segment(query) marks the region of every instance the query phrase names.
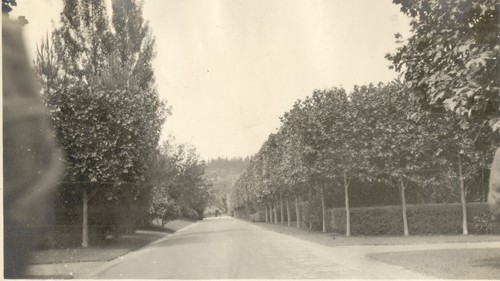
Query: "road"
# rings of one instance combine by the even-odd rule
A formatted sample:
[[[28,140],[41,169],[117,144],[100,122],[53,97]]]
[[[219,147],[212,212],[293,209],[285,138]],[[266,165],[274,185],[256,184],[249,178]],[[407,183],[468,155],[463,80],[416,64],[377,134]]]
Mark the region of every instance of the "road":
[[[394,279],[427,279],[431,277],[366,258],[363,247],[328,247],[264,229],[254,224],[228,217],[208,219],[192,225],[168,237],[155,242],[140,250],[127,255],[115,261],[107,268],[91,278],[118,279],[272,279],[278,278],[285,279],[369,279],[373,278]]]

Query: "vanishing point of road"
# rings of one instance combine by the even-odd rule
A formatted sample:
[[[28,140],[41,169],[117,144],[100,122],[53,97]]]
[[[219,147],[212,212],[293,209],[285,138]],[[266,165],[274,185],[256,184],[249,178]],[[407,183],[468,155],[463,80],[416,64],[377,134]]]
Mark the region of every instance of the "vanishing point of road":
[[[120,279],[257,279],[339,279],[369,279],[373,278],[396,279],[428,279],[429,277],[403,268],[376,261],[366,257],[361,247],[328,247],[264,229],[256,224],[246,222],[229,217],[220,217],[206,220],[191,225],[172,235],[157,241],[140,250],[129,254],[119,259],[106,269],[96,274],[91,278]]]

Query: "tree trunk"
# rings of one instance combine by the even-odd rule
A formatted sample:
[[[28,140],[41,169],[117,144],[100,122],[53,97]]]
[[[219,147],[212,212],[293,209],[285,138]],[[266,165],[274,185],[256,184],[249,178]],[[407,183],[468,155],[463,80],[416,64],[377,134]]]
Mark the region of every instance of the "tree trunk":
[[[274,213],[274,205],[272,202],[270,208],[270,213],[271,223],[275,223],[276,219]]]
[[[350,220],[350,216],[349,199],[349,195],[348,191],[349,183],[348,184],[346,173],[344,172],[344,178],[345,196],[345,200],[346,218],[346,236],[350,236],[351,235]]]
[[[85,187],[83,191],[83,196],[82,201],[83,199],[83,217],[82,236],[82,247],[85,248],[89,247],[89,239],[88,220],[88,201],[89,203],[88,191],[86,187]]]
[[[283,225],[284,223],[284,216],[283,201],[282,195],[280,193],[280,224]]]
[[[487,202],[487,193],[488,187],[486,183],[485,182],[485,169],[483,168],[481,168],[481,180],[482,198],[482,202]]]
[[[405,179],[401,178],[400,185],[401,193],[402,207],[403,217],[404,231],[404,235],[407,236],[409,235],[409,231],[407,217],[407,210],[405,194],[406,184],[405,186],[404,180]]]
[[[268,209],[266,204],[264,204],[265,210],[265,221],[267,224],[268,220]]]
[[[278,223],[277,214],[277,205],[275,202],[274,209],[274,223],[276,224]]]
[[[461,158],[459,153],[458,157],[459,171],[460,190],[461,194],[462,213],[463,215],[463,224],[462,222],[463,230],[463,235],[468,235],[467,213],[466,204],[466,199],[464,181],[462,166]]]
[[[299,206],[298,199],[299,198],[295,197],[296,214],[296,221],[297,225],[296,223],[297,228],[300,228],[300,211]]]
[[[324,187],[324,183],[321,183],[321,196],[322,214],[322,232],[326,232],[326,211],[325,204]]]
[[[269,210],[269,219],[270,223],[273,223],[272,203],[268,206],[270,208],[268,208]]]
[[[290,211],[289,204],[289,199],[287,196],[286,200],[286,204],[287,220],[287,226],[290,227],[291,223]]]
[[[312,205],[313,202],[312,201],[313,193],[312,195],[312,191],[311,189],[309,193],[310,201],[309,199],[308,214],[309,226],[309,230],[312,230],[312,217],[311,213]]]

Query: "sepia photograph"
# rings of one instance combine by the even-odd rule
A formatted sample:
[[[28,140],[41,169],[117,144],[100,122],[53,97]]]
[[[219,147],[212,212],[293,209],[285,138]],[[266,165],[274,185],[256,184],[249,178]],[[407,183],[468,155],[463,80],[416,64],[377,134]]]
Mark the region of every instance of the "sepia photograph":
[[[3,279],[151,279],[174,280],[296,279],[303,280],[500,280],[500,1],[491,0],[2,0],[2,155]]]

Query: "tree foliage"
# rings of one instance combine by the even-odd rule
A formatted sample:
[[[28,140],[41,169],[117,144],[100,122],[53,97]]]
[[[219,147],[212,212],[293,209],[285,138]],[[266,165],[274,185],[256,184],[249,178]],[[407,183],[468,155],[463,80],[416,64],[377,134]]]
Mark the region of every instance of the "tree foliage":
[[[387,56],[397,71],[403,74],[406,82],[405,87],[411,90],[415,98],[425,110],[431,107],[444,107],[462,117],[461,124],[462,128],[469,128],[471,120],[486,122],[496,131],[500,126],[499,111],[500,104],[498,67],[500,50],[498,39],[499,30],[498,16],[494,0],[475,1],[465,0],[442,1],[436,0],[420,0],[416,1],[400,0],[394,0],[395,4],[401,5],[401,11],[412,18],[411,25],[412,36],[404,42],[399,34],[395,36],[400,46],[395,53]]]
[[[415,202],[417,194],[446,192],[461,195],[456,185],[446,189],[435,188],[441,184],[450,184],[442,179],[458,176],[458,155],[461,155],[461,167],[468,167],[463,177],[470,179],[489,163],[489,154],[494,146],[490,141],[493,133],[487,125],[476,126],[465,133],[460,129],[462,119],[457,116],[438,109],[428,114],[420,114],[418,106],[410,97],[409,91],[399,80],[390,83],[357,87],[349,94],[341,88],[314,91],[312,95],[296,102],[291,110],[281,118],[281,127],[266,140],[245,171],[236,182],[231,193],[232,209],[245,209],[250,213],[280,201],[282,197],[300,197],[309,203],[301,205],[318,208],[314,194],[324,194],[344,195],[344,202],[331,197],[327,202],[331,206],[332,202],[346,207],[346,215],[349,222],[349,188],[352,181],[367,188],[379,188],[384,192],[389,192],[399,197],[403,206],[403,216],[406,217],[406,202],[410,193],[411,202]],[[371,205],[369,195],[362,204]],[[319,212],[306,210],[305,214]]]
[[[182,209],[188,208],[194,210],[198,213],[198,217],[202,219],[204,211],[207,206],[209,193],[208,192],[209,184],[205,176],[205,170],[206,166],[205,161],[199,159],[199,157],[194,148],[184,144],[177,145],[171,140],[167,140],[163,144],[157,154],[153,173],[152,175],[153,191],[150,198],[150,218],[159,218],[163,220],[167,219],[164,214],[166,209],[171,219],[178,217],[169,214],[176,214],[177,206]]]
[[[57,134],[68,158],[68,181],[123,181],[138,182],[146,180],[150,162],[158,142],[160,130],[168,111],[156,92],[151,66],[153,41],[142,18],[140,6],[135,6],[135,2],[116,0],[113,4],[113,19],[120,17],[121,21],[112,21],[115,33],[112,33],[104,4],[100,1],[66,1],[61,18],[62,26],[54,31],[51,38],[45,38],[37,52],[36,68],[42,80],[42,95],[51,111]],[[136,48],[126,48],[124,44],[118,44],[124,37],[131,38],[127,41]],[[126,23],[135,21],[139,23],[132,25]]]
[[[50,111],[56,135],[66,155],[66,182],[78,182],[82,184],[71,186],[80,190],[84,205],[95,195],[108,198],[141,204],[138,199],[150,190],[144,183],[150,181],[150,172],[157,147],[162,126],[169,111],[164,102],[159,99],[151,63],[154,56],[154,41],[147,24],[142,17],[142,6],[135,1],[123,0],[113,0],[113,19],[109,20],[105,2],[96,0],[65,0],[61,20],[61,25],[42,41],[38,48],[35,63],[35,69],[41,79],[42,85],[41,94]],[[103,188],[111,182],[117,182],[112,188]],[[73,192],[65,196],[75,196]],[[118,182],[133,183],[125,185]]]

